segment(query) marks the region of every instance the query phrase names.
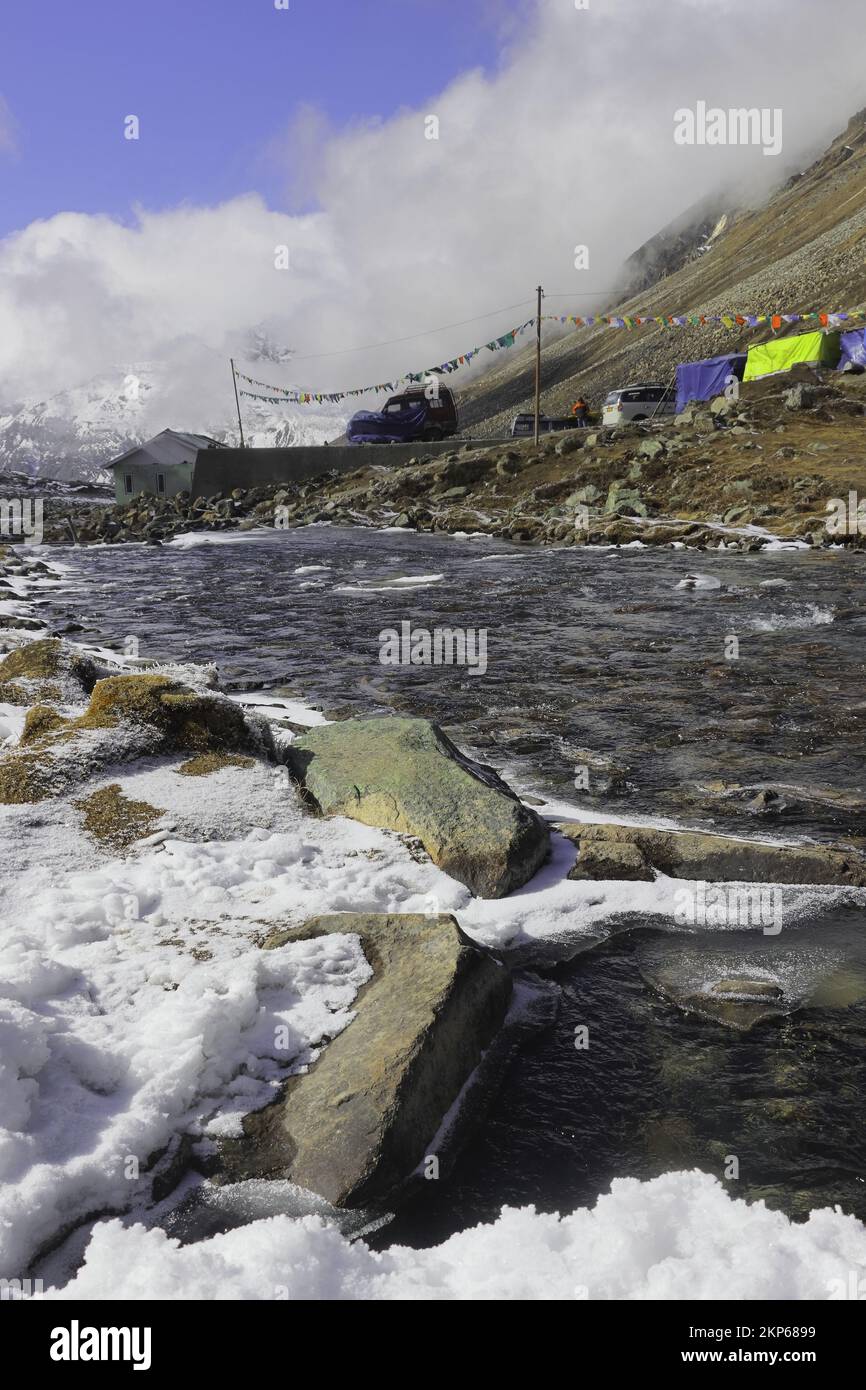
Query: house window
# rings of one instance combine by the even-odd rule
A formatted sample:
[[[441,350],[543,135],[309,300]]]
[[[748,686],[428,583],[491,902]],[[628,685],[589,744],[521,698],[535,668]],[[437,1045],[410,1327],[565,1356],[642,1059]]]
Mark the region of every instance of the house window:
[[[131,474],[126,474],[124,480],[125,492],[128,494],[132,494],[133,490],[133,478]]]
[[[160,472],[157,476],[157,490],[158,494],[165,494],[165,475]]]

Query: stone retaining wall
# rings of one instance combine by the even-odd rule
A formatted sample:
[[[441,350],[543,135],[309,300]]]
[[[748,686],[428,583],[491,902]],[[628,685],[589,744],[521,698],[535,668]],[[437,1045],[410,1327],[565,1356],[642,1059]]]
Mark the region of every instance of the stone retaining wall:
[[[192,497],[226,493],[237,487],[249,488],[268,484],[299,481],[333,471],[344,473],[372,465],[403,466],[413,459],[428,461],[438,456],[454,453],[470,441],[457,438],[436,442],[347,446],[307,446],[279,449],[205,449],[198,451],[193,474]],[[496,441],[484,441],[485,445]]]

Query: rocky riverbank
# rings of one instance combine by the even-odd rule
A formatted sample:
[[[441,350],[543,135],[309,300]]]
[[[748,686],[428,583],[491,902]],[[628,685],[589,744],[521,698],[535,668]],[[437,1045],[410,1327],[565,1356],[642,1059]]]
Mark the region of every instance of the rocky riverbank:
[[[687,908],[700,946],[713,923],[739,933],[734,952],[721,945],[682,976],[680,935],[661,936],[646,967],[646,989],[683,1013],[741,1033],[796,1011],[811,994],[760,945],[772,941],[804,895],[859,903],[866,874],[862,844],[784,844],[539,814],[426,719],[344,717],[299,727],[297,705],[282,719],[278,697],[227,696],[214,668],[128,660],[54,638],[40,620],[40,596],[62,578],[50,562],[18,547],[0,558],[7,594],[0,613],[0,805],[8,882],[1,947],[11,1023],[5,1045],[17,1125],[32,1158],[7,1185],[7,1200],[26,1202],[34,1220],[15,1224],[14,1268],[39,1268],[40,1254],[95,1218],[119,1210],[155,1226],[172,1220],[196,1194],[220,1192],[227,1210],[256,1180],[264,1192],[300,1184],[336,1208],[393,1209],[413,1172],[451,1160],[449,1118],[460,1101],[468,1120],[489,1087],[475,1078],[516,1022],[511,983],[523,967],[596,947],[624,910],[657,924]],[[87,1128],[87,1161],[74,1131],[63,1151],[47,1100],[58,1085]],[[842,977],[833,952],[815,970],[812,994]],[[136,1157],[139,1169],[130,1183],[117,1154]],[[532,939],[539,919],[547,944]]]
[[[819,547],[841,542],[862,547],[862,535],[828,531],[828,504],[853,492],[866,496],[866,471],[862,451],[866,378],[800,371],[746,385],[735,402],[722,397],[661,422],[634,423],[615,429],[592,429],[543,438],[537,451],[530,440],[490,447],[456,446],[452,454],[426,461],[422,453],[405,468],[362,467],[349,474],[330,473],[302,483],[244,489],[193,499],[185,493],[164,501],[147,496],[121,506],[78,508],[72,525],[80,543],[165,543],[190,532],[329,523],[460,533],[482,533],[530,545],[643,544],[756,550],[775,537]],[[47,503],[46,540],[68,544],[72,533],[57,504]]]

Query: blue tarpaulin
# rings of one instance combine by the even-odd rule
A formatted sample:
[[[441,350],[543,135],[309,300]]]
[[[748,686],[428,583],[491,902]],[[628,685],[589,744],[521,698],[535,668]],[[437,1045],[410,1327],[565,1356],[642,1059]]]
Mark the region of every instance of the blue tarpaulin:
[[[427,406],[423,402],[417,405],[413,403],[402,410],[387,413],[377,412],[358,412],[351,419],[347,427],[347,439],[349,444],[361,444],[383,442],[408,442],[419,438],[427,417]]]
[[[854,331],[844,333],[841,338],[842,357],[838,365],[838,370],[843,370],[850,364],[866,367],[866,329],[861,328]]]
[[[747,358],[745,353],[726,355],[700,361],[680,364],[677,369],[677,390],[676,410],[679,414],[691,400],[704,401],[723,394],[731,374],[742,380]]]

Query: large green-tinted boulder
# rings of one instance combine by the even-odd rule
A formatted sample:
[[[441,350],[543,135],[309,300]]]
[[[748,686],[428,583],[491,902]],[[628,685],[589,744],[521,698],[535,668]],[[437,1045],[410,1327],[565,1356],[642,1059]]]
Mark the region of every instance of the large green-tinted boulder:
[[[469,942],[449,915],[391,915],[346,913],[314,919],[303,928],[276,933],[264,944],[268,950],[325,933],[357,933],[374,975],[357,996],[355,1020],[326,1046],[309,1071],[291,1078],[278,1102],[245,1118],[243,1139],[227,1144],[223,1153],[227,1178],[282,1177],[320,1195],[336,1206],[363,1206],[384,1200],[428,1155],[442,1121],[503,1021],[512,995],[510,972]]]
[[[355,719],[319,727],[295,741],[288,752],[290,767],[308,794],[325,815],[345,815],[363,823],[416,836],[438,866],[482,897],[500,897],[529,880],[548,855],[549,829],[536,813],[522,804],[495,773],[465,758],[437,726],[424,719],[401,718]]]

